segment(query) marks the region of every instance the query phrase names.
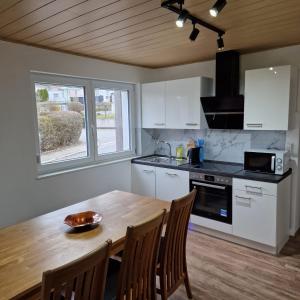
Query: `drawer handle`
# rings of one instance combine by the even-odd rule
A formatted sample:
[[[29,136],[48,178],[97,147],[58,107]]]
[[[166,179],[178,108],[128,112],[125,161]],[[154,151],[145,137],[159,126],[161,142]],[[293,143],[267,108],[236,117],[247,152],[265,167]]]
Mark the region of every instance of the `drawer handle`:
[[[189,122],[191,123],[185,123],[186,126],[196,126],[199,124],[197,123]]]
[[[263,194],[262,187],[259,187],[246,185],[245,188],[246,188],[246,192],[252,194],[261,195]],[[257,191],[250,190],[248,189],[253,189]]]
[[[246,125],[247,127],[262,128],[263,126],[263,124],[261,123],[247,123]]]
[[[159,126],[164,126],[166,124],[164,123],[154,123],[154,125]]]
[[[251,198],[249,197],[244,197],[238,196],[236,195],[237,200],[236,201],[236,205],[245,207],[249,207],[250,209],[251,205]]]
[[[179,175],[175,173],[170,173],[166,172],[166,176],[167,175],[174,177]]]
[[[144,169],[143,172],[146,173],[153,173],[155,171],[151,170],[148,170]]]

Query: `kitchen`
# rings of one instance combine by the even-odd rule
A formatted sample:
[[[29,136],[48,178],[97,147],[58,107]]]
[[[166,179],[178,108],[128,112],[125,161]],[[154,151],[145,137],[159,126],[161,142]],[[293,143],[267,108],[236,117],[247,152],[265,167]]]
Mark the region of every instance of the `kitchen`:
[[[65,33],[27,23],[18,22],[4,12],[7,24],[0,33],[1,72],[1,142],[0,235],[3,248],[0,257],[0,279],[7,279],[4,273],[16,258],[8,255],[4,231],[34,219],[40,230],[47,230],[48,219],[35,219],[56,212],[57,226],[51,232],[52,237],[57,234],[57,242],[61,242],[58,232],[67,232],[62,221],[67,214],[87,210],[81,201],[108,194],[117,197],[112,191],[117,190],[152,198],[152,203],[145,202],[145,211],[140,210],[140,216],[129,209],[134,205],[124,195],[124,216],[120,211],[116,212],[121,224],[105,218],[111,213],[109,209],[94,205],[104,217],[95,233],[104,228],[100,241],[119,238],[121,225],[125,235],[126,227],[140,221],[157,206],[164,209],[174,200],[187,194],[195,188],[197,192],[191,216],[187,241],[187,260],[193,297],[200,299],[296,299],[299,295],[299,229],[300,225],[299,156],[300,123],[299,112],[299,49],[297,38],[291,38],[297,27],[285,38],[282,29],[277,37],[271,34],[264,45],[264,34],[256,47],[245,44],[255,41],[243,39],[238,43],[230,39],[236,32],[225,21],[240,8],[247,13],[250,8],[230,0],[217,18],[208,20],[226,30],[224,51],[217,51],[215,35],[203,29],[195,42],[190,42],[188,37],[193,25],[188,20],[181,32],[175,27],[176,14],[161,7],[159,1],[129,1],[140,9],[139,13],[167,18],[166,34],[172,41],[172,46],[160,56],[160,46],[154,42],[143,56],[124,41],[127,28],[120,19],[120,31],[113,31],[119,20],[106,28],[104,24],[109,21],[109,10],[117,12],[129,4],[122,1],[107,1],[107,7],[100,10],[105,19],[97,37],[100,42],[103,34],[103,53],[95,58],[96,41],[90,40],[91,54],[73,55],[76,41],[84,50],[85,46],[76,28]],[[84,87],[86,93],[85,120],[79,146],[86,144],[86,157],[80,153],[82,160],[69,165],[63,163],[43,164],[43,153],[39,147],[37,107],[46,103],[36,103],[33,90],[36,83],[45,88],[49,88],[50,99],[53,85]],[[13,267],[15,286],[24,289],[40,284],[42,272],[80,255],[80,239],[71,234],[61,249],[76,243],[77,251],[56,253],[59,260],[47,259],[33,273],[26,272],[26,258],[17,260],[21,267]],[[96,89],[100,105],[102,100],[113,103],[112,90],[127,89],[130,106],[124,106],[130,118],[127,124],[115,129],[110,119],[117,107],[97,111],[94,119],[94,106],[91,86]],[[186,1],[188,10],[201,18],[216,1],[204,1],[200,3]],[[297,15],[291,9],[284,14],[284,1],[277,1],[270,13],[282,18]],[[141,39],[141,48],[155,21],[130,14],[129,19],[141,18],[149,27]],[[262,9],[262,14],[267,14],[267,4],[252,2],[253,12]],[[175,293],[174,298],[187,299],[187,293],[182,285]],[[81,253],[90,251],[97,244],[93,237],[93,244],[85,243]],[[15,14],[23,20],[21,8],[27,4],[16,4]],[[101,138],[109,138],[105,149],[99,137],[101,130],[108,130]],[[48,5],[57,5],[55,1],[45,6],[51,22],[53,12]],[[139,24],[133,25],[131,34],[136,37]],[[50,255],[46,247],[52,248],[48,239],[45,243],[45,254]],[[56,11],[65,18],[72,17],[63,11]],[[124,134],[121,142],[117,139],[118,130]],[[36,251],[43,245],[36,246],[33,239],[32,250]],[[17,39],[29,37],[27,45]],[[0,284],[0,291],[8,291],[8,287]],[[27,284],[20,279],[21,274],[28,278]],[[107,29],[112,31],[112,37],[104,35]],[[124,155],[117,153],[118,147],[123,147]],[[56,150],[50,150],[44,154],[54,155]],[[48,27],[46,19],[39,22]],[[93,2],[95,7],[106,4]],[[23,248],[28,243],[24,235]],[[99,150],[108,152],[97,156]],[[180,53],[180,46],[188,53]],[[117,51],[127,50],[126,55]],[[270,26],[276,25],[273,18]],[[274,41],[280,37],[285,41]],[[156,37],[163,44],[163,38]],[[33,233],[39,233],[29,226]],[[7,38],[11,34],[15,40]],[[148,53],[156,53],[150,58]]]
[[[289,239],[291,215],[296,211],[290,208],[291,190],[291,182],[290,155],[281,137],[290,128],[296,105],[295,87],[291,85],[297,78],[291,66],[272,67],[245,71],[245,105],[243,95],[240,96],[239,53],[234,51],[216,53],[216,72],[215,97],[211,96],[212,81],[207,78],[196,77],[163,82],[142,84],[142,128],[157,128],[149,131],[158,149],[165,150],[165,157],[155,156],[133,159],[132,171],[133,175],[132,183],[134,192],[164,200],[170,200],[181,197],[196,187],[197,192],[190,223],[202,226],[199,230],[206,233],[210,233],[237,242],[277,254]],[[252,135],[251,131],[262,130],[260,145],[239,141],[243,136]],[[188,143],[191,136],[196,139],[198,133],[204,138],[192,146],[186,145],[179,156],[171,157],[177,146]],[[213,141],[214,129],[222,130]],[[182,161],[183,152],[189,156]],[[268,107],[272,107],[272,113],[268,114]],[[237,133],[230,131],[240,129]],[[201,105],[197,100],[201,97]],[[189,128],[197,128],[196,132]],[[255,218],[257,224],[252,224]],[[229,141],[225,140],[229,134]]]

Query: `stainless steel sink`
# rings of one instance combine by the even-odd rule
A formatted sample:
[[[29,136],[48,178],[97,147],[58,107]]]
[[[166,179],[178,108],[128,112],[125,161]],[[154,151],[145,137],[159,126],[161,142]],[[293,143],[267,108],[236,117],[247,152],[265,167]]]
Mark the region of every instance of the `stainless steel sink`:
[[[142,160],[150,162],[161,163],[166,163],[170,162],[175,159],[173,158],[172,158],[161,156],[152,156],[144,158]]]
[[[138,160],[150,163],[160,164],[164,165],[177,166],[184,164],[185,164],[188,162],[187,160],[177,161],[175,157],[170,158],[165,156],[161,156],[153,155],[154,156],[144,157],[143,157]]]

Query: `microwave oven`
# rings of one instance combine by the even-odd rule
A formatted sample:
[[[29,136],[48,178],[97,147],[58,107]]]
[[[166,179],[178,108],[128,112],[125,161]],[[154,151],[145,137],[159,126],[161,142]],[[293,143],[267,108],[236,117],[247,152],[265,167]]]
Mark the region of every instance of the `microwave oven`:
[[[288,151],[284,151],[271,149],[252,149],[244,152],[244,170],[249,171],[265,173],[280,175],[283,175],[289,169],[290,155]]]

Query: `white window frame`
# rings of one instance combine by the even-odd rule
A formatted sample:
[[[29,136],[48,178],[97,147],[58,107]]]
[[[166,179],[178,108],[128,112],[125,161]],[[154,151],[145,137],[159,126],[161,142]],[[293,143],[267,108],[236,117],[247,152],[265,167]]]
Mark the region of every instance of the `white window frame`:
[[[80,168],[80,167],[93,166],[99,164],[134,156],[135,156],[135,137],[134,122],[135,84],[104,81],[86,78],[81,78],[62,75],[56,75],[33,72],[31,74],[32,92],[34,116],[35,145],[37,162],[37,170],[39,175],[41,175]],[[41,156],[38,123],[38,118],[36,101],[35,86],[36,83],[83,87],[85,94],[85,109],[87,137],[87,147],[88,157],[74,159],[58,162],[45,164],[41,164],[40,157]],[[128,90],[129,94],[129,116],[130,151],[125,151],[121,152],[98,155],[97,142],[95,92],[95,88],[123,90]]]
[[[134,112],[133,108],[134,98],[134,86],[131,84],[111,82],[106,81],[94,80],[92,83],[92,87],[94,99],[93,98],[94,109],[94,113],[93,115],[96,119],[96,115],[95,89],[99,89],[122,90],[127,90],[129,94],[128,93],[129,101],[129,128],[130,142],[129,140],[131,150],[98,155],[97,143],[98,139],[97,132],[96,128],[92,129],[95,131],[95,151],[96,157],[94,158],[98,161],[109,161],[127,157],[134,156],[135,154],[135,143],[134,120]],[[96,120],[94,124],[96,125]]]

